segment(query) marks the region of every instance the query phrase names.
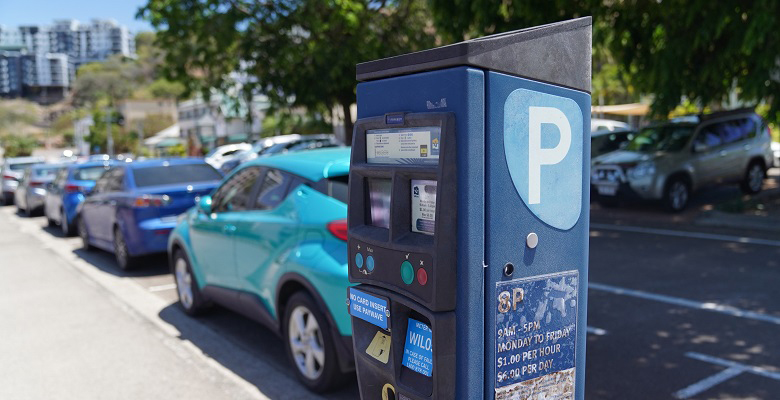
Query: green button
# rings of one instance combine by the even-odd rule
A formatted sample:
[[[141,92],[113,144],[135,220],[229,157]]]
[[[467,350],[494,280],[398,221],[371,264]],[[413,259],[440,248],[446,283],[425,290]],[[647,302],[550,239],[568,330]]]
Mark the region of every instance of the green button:
[[[409,261],[404,261],[401,265],[401,275],[402,279],[406,284],[410,284],[413,282],[414,278],[414,269],[412,265]]]

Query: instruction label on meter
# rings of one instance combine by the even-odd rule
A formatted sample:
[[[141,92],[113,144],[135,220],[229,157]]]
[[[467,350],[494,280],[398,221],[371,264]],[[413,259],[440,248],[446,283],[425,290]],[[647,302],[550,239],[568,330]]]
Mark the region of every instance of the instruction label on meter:
[[[570,271],[561,273],[532,277],[497,283],[496,314],[496,370],[495,385],[496,399],[535,399],[539,398],[561,400],[574,398],[577,315],[578,307],[578,271]]]
[[[429,377],[432,376],[433,361],[432,346],[432,329],[426,324],[411,318],[408,321],[408,326],[402,364],[406,367],[414,371]]]
[[[357,317],[386,330],[388,327],[388,322],[387,318],[389,314],[387,306],[387,301],[377,297],[353,288],[349,288],[349,307],[350,315]]]
[[[435,222],[436,200],[436,195],[437,181],[429,180],[411,180],[411,214],[412,222],[411,231],[421,233],[432,235],[434,234]]]

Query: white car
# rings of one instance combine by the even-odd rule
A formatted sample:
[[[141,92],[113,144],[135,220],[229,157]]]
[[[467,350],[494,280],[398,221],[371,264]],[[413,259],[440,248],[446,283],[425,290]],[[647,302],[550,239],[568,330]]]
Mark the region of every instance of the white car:
[[[772,142],[771,144],[771,148],[773,155],[773,166],[776,167],[780,167],[780,142]]]
[[[15,192],[23,175],[25,169],[33,165],[45,162],[45,159],[41,157],[19,157],[17,158],[8,158],[4,161],[2,169],[2,176],[0,177],[2,189],[2,195],[0,198],[4,204],[8,205],[13,204]]]
[[[591,132],[602,131],[630,130],[630,125],[624,122],[613,120],[593,118],[591,120]]]
[[[252,145],[248,143],[238,143],[236,144],[231,144],[220,146],[214,149],[205,156],[204,160],[216,169],[219,169],[224,161],[234,154],[251,149]]]

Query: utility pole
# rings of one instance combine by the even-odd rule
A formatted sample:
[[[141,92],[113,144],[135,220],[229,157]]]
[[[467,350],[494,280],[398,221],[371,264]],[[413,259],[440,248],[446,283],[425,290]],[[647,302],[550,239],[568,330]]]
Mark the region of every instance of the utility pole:
[[[105,119],[107,132],[107,152],[110,157],[114,157],[114,144],[111,127],[112,123],[112,117],[111,112],[112,112],[111,108],[107,108],[106,113]]]
[[[141,155],[144,137],[143,125],[143,121],[138,119],[137,124],[137,130],[138,140],[137,142],[135,158],[137,158]]]

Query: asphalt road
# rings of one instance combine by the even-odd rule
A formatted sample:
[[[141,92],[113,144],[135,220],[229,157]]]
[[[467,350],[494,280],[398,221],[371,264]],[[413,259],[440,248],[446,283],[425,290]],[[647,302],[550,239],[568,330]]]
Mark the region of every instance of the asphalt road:
[[[703,240],[689,231],[713,234],[712,230],[701,230],[651,207],[634,206],[617,212],[618,218],[595,208],[592,218],[600,224],[591,233],[591,243],[586,394],[589,399],[653,399],[676,398],[709,399],[772,399],[780,392],[780,295],[780,241],[767,237],[759,244],[743,243],[746,233],[721,230]],[[203,368],[214,368],[216,374],[257,398],[313,398],[297,384],[282,349],[282,341],[260,325],[221,308],[199,319],[187,318],[176,305],[176,293],[163,258],[149,258],[143,267],[129,274],[119,271],[109,253],[82,251],[78,238],[60,238],[59,230],[46,228],[44,218],[25,219],[14,214],[12,206],[0,209],[0,225],[14,226],[14,234],[22,238],[17,241],[7,241],[8,230],[0,231],[0,256],[23,244],[29,249],[46,249],[35,263],[54,269],[71,267],[108,291],[150,323],[140,325],[186,344],[183,351],[195,354],[190,361]],[[358,398],[355,382],[325,398],[338,399]],[[643,223],[651,220],[668,230],[644,231]],[[0,296],[0,311],[7,300]],[[146,362],[142,368],[156,368]],[[27,303],[15,303],[16,308]]]

